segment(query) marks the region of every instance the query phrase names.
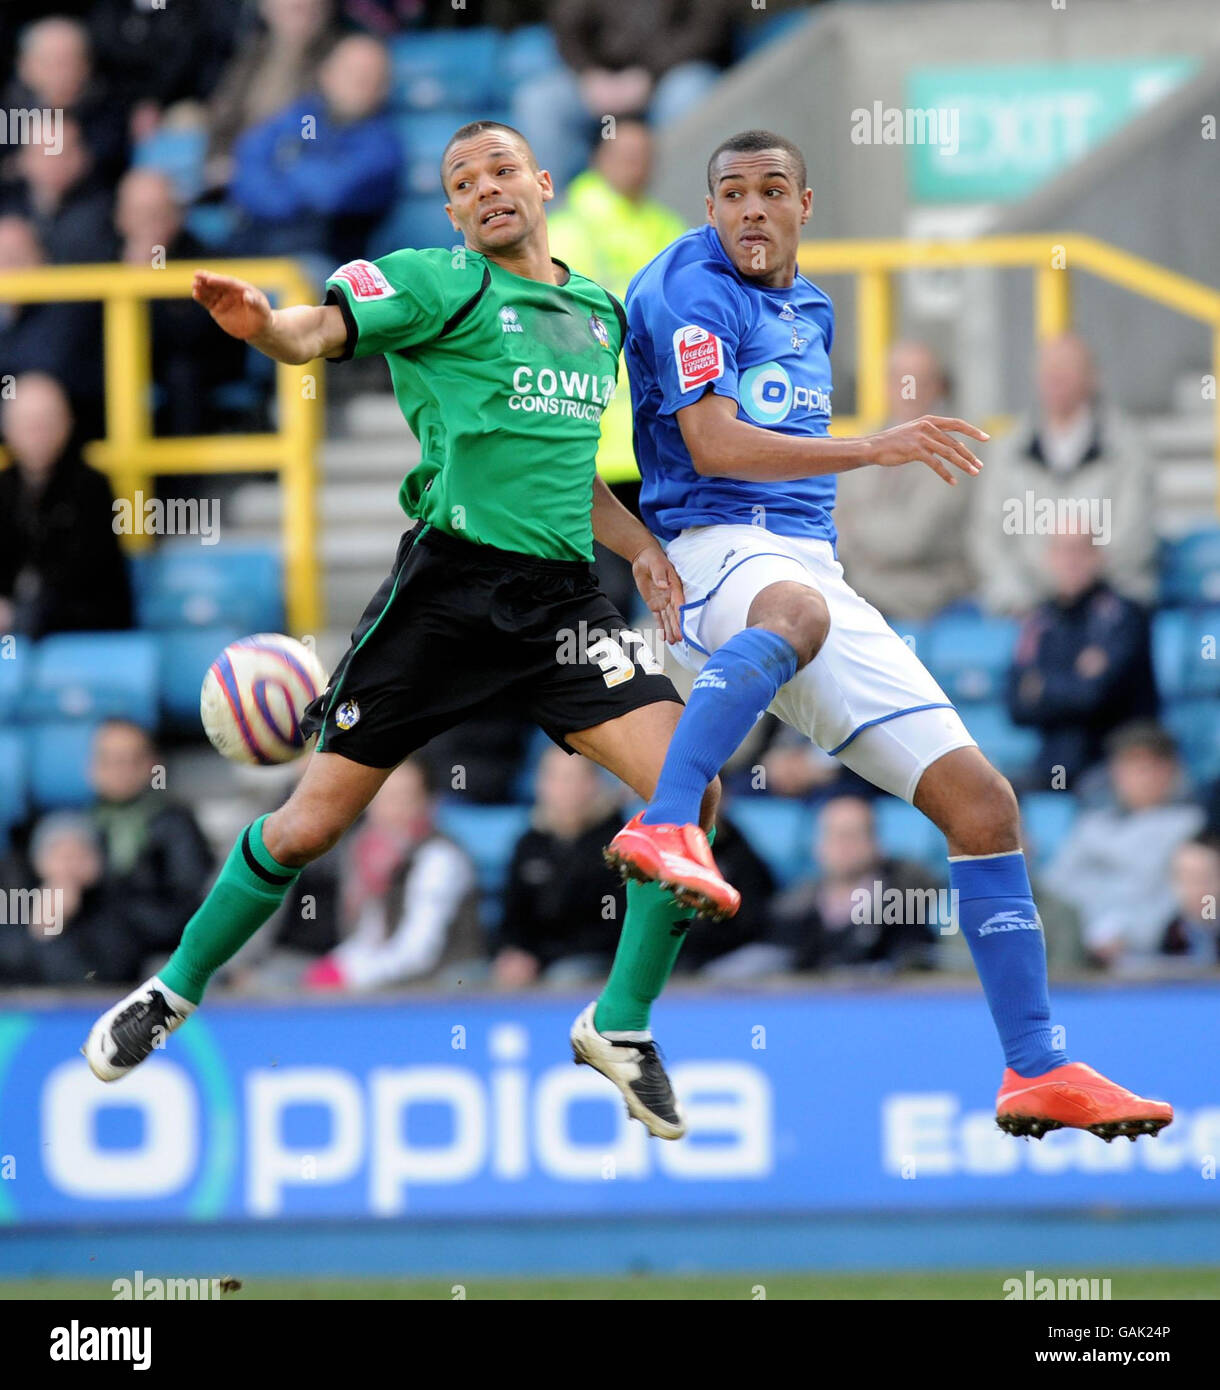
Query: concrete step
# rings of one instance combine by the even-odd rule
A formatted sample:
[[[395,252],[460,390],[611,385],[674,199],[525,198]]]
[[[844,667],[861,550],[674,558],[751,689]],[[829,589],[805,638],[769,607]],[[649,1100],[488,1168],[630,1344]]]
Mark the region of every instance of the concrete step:
[[[353,438],[386,437],[396,434],[403,436],[410,435],[393,393],[387,390],[383,393],[368,393],[357,396],[347,403],[344,412],[346,433]]]
[[[1214,447],[1215,431],[1214,419],[1208,412],[1148,417],[1141,422],[1141,429],[1150,447],[1159,455],[1208,455]]]
[[[1172,384],[1170,397],[1173,410],[1177,413],[1199,415],[1206,415],[1214,411],[1215,402],[1204,397],[1204,377],[1211,374],[1211,367],[1192,373],[1184,373],[1175,379]]]
[[[421,454],[419,444],[400,421],[400,427],[396,435],[377,438],[328,440],[320,450],[319,469],[325,479],[364,480],[399,479],[419,462]]]
[[[384,481],[324,481],[318,492],[319,523],[324,530],[334,525],[376,524],[383,521],[406,522],[397,501],[397,484]],[[277,484],[250,484],[238,491],[231,500],[225,519],[227,534],[245,528],[262,528],[278,526],[282,518],[283,495]]]

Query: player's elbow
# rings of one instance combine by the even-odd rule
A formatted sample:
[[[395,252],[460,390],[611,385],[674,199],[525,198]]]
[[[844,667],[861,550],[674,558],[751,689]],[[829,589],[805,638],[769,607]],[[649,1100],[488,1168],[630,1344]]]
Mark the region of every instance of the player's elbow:
[[[712,477],[721,476],[726,472],[727,453],[714,442],[698,435],[695,439],[687,438],[686,443],[695,472],[699,475]]]

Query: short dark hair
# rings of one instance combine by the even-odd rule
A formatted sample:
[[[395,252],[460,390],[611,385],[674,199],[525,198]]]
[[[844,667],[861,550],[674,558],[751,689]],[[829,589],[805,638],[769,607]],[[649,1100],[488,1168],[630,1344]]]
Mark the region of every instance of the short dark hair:
[[[537,161],[529,142],[519,130],[503,122],[485,119],[481,119],[462,125],[452,134],[442,152],[440,163],[442,188],[447,192],[444,169],[448,154],[455,144],[488,131],[500,131],[518,140],[527,152],[532,167],[537,168]]]
[[[1107,756],[1111,758],[1129,751],[1145,751],[1163,761],[1177,761],[1179,754],[1179,746],[1172,734],[1153,720],[1138,720],[1122,725],[1109,736],[1106,745]]]
[[[714,194],[714,172],[716,164],[721,155],[728,153],[755,153],[770,150],[780,150],[789,156],[796,168],[799,187],[802,192],[807,185],[807,166],[803,154],[796,144],[787,138],[767,130],[755,129],[740,133],[725,140],[714,150],[708,161],[707,178],[709,193]]]

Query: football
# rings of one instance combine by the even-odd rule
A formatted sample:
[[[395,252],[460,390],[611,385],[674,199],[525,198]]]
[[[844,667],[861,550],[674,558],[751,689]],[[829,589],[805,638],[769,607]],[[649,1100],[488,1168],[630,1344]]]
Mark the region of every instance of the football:
[[[247,764],[268,765],[290,762],[305,750],[306,742],[301,730],[301,719],[308,704],[326,688],[327,676],[312,648],[283,634],[263,633],[247,637],[228,645],[212,663],[203,682],[200,701],[201,720],[209,741],[226,759]]]

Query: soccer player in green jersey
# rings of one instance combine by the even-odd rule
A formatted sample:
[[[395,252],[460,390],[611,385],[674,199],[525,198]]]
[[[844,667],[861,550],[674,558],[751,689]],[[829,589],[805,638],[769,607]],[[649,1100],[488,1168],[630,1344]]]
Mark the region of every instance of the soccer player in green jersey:
[[[465,243],[450,250],[408,250],[340,266],[328,280],[325,304],[275,310],[251,284],[199,271],[193,294],[223,329],[276,360],[293,363],[384,354],[401,411],[422,446],[422,459],[401,485],[400,503],[413,523],[400,542],[392,571],[367,608],[324,694],[307,711],[305,729],[320,735],[304,774],[286,804],[245,829],[166,967],[99,1018],[82,1049],[96,1076],[112,1082],[134,1068],[198,1007],[209,979],[275,911],[303,867],[337,843],[403,758],[437,734],[488,708],[516,710],[536,721],[560,746],[599,762],[645,799],[654,789],[682,703],[640,634],[630,630],[590,575],[593,537],[630,561],[641,593],[671,642],[677,638],[682,586],[658,542],[611,494],[595,473],[600,415],[614,391],[625,326],[623,309],[610,293],[550,257],[544,209],[554,190],[520,133],[497,123],[478,121],[455,132],[441,160],[448,214]],[[694,907],[704,906],[699,875],[716,873],[703,830],[685,827],[689,872],[682,907],[660,883],[631,883],[620,944],[607,988],[578,1018],[571,1033],[576,1057],[608,1075],[653,1135],[678,1139],[685,1128],[649,1029],[649,1009],[668,978]],[[703,804],[702,825],[710,827],[719,790],[714,784]]]

